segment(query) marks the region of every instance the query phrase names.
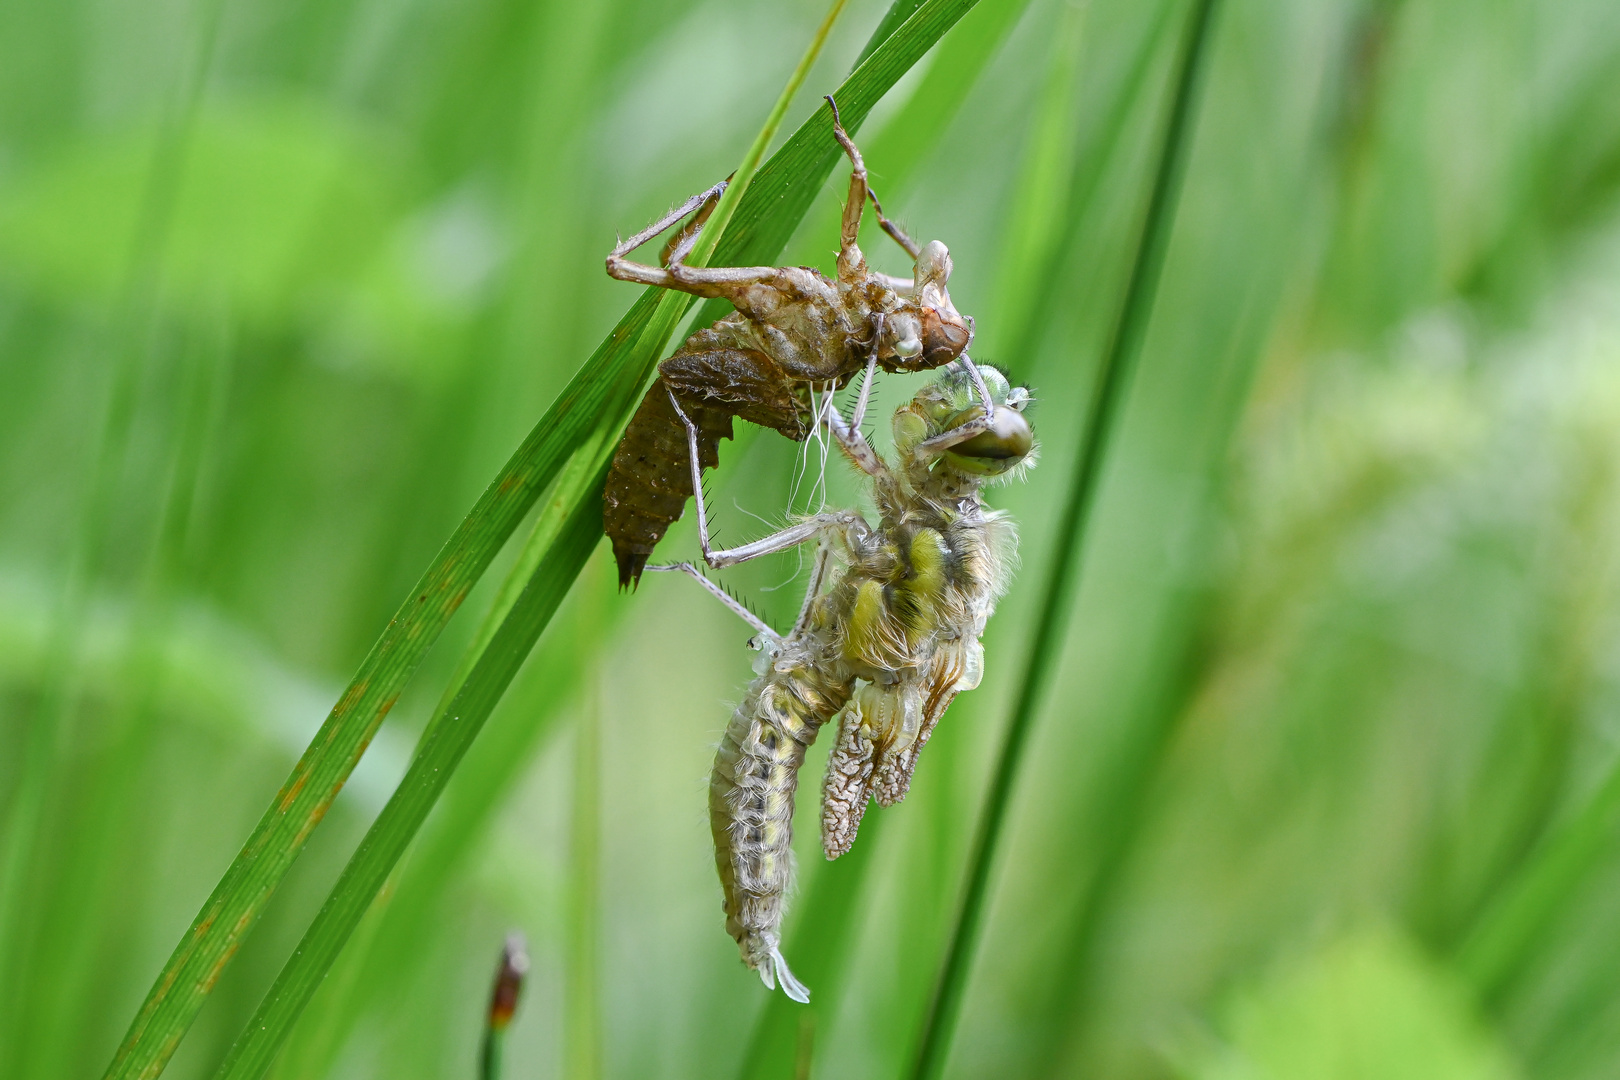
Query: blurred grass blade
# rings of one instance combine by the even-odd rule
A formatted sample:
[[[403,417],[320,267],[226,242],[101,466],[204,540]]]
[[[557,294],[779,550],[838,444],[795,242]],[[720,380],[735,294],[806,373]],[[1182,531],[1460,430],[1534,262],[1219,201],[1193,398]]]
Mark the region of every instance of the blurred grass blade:
[[[1073,175],[1083,98],[1077,91],[1082,42],[1089,7],[1069,6],[1060,11],[1044,86],[1031,122],[1028,148],[1011,206],[992,309],[1003,340],[1016,328],[1045,322],[1032,317],[1045,299],[1042,278],[1052,277],[1053,256],[1060,251],[1067,237],[1054,223],[1064,221],[1064,204]]]
[[[576,706],[580,690],[596,676],[598,648],[631,605],[617,602],[606,565],[592,578],[590,566],[555,619],[563,622],[530,661],[468,753],[430,818],[351,938],[277,1063],[278,1076],[326,1075],[363,1015],[389,1014],[398,1003],[400,992],[432,955],[419,944],[432,934],[460,867],[476,850],[490,822],[528,770],[538,747],[553,733],[563,713]]]
[[[1584,806],[1545,837],[1533,855],[1497,893],[1457,952],[1457,967],[1484,999],[1492,999],[1514,977],[1527,957],[1543,944],[1544,935],[1576,891],[1612,852],[1620,822],[1620,767],[1612,772]]]
[[[983,0],[944,43],[902,108],[889,120],[862,155],[870,161],[882,163],[882,195],[891,200],[908,185],[916,169],[923,164],[978,83],[978,79],[1030,5],[1028,0]]]
[[[565,944],[563,1074],[567,1080],[595,1080],[602,1075],[601,965],[600,961],[601,737],[601,696],[595,682],[585,693],[576,724],[568,883],[567,935]]]
[[[220,1076],[259,1077],[273,1059],[302,1010],[426,818],[452,773],[526,658],[601,536],[601,505],[597,497],[606,474],[605,466],[589,472],[575,465],[557,491],[552,506],[568,508],[566,515],[553,515],[547,553],[448,708],[431,722],[404,778],[365,837],[294,954],[220,1068]]]
[[[73,729],[91,591],[114,545],[115,530],[109,530],[121,484],[127,481],[132,438],[142,384],[150,377],[155,347],[149,339],[155,322],[174,206],[173,194],[184,175],[186,152],[205,93],[207,73],[214,59],[222,0],[205,5],[161,124],[142,180],[136,230],[122,268],[121,294],[103,341],[110,361],[104,401],[87,456],[88,472],[80,497],[37,699],[17,759],[17,774],[0,797],[0,1054],[22,1045],[17,1026],[26,1023],[28,1009],[21,996],[39,959],[38,918],[29,897],[53,796],[68,769],[66,733]],[[60,966],[62,957],[49,957],[48,964]],[[89,935],[79,932],[74,941],[83,942]]]
[[[212,987],[327,810],[419,662],[504,543],[583,436],[581,428],[599,409],[611,385],[608,374],[624,365],[628,346],[652,313],[652,297],[642,297],[496,477],[401,606],[159,976],[108,1069],[107,1078],[150,1077],[160,1073]]]
[[[1174,4],[1159,4],[1150,12],[1151,24],[1139,42],[1117,94],[1122,106],[1107,112],[1100,131],[1088,141],[1070,148],[1074,163],[1063,196],[1068,205],[1066,215],[1056,216],[1061,225],[1057,230],[1041,213],[1050,195],[1044,169],[1056,167],[1063,159],[1064,149],[1050,145],[1037,148],[1050,160],[1030,162],[1009,229],[994,310],[1002,321],[998,329],[1010,355],[1032,355],[1048,321],[1036,316],[1054,302],[1055,292],[1068,280],[1059,267],[1103,181],[1106,163],[1112,160],[1128,134],[1131,111],[1126,105],[1140,96],[1159,53],[1162,36],[1170,32]],[[1085,29],[1085,12],[1070,11],[1061,32],[1074,33],[1077,45]],[[1065,108],[1048,100],[1046,115],[1037,122],[1058,123]],[[1062,72],[1050,72],[1049,90],[1061,88]]]
[[[1031,723],[1050,677],[1083,559],[1089,515],[1106,451],[1116,425],[1151,314],[1193,132],[1192,119],[1210,39],[1216,0],[1195,0],[1174,75],[1176,82],[1153,174],[1153,184],[1135,249],[1130,276],[1087,410],[1066,500],[1059,516],[1043,596],[1017,698],[1005,732],[969,861],[963,898],[925,1019],[912,1074],[916,1080],[931,1080],[942,1073],[982,923],[989,880]]]

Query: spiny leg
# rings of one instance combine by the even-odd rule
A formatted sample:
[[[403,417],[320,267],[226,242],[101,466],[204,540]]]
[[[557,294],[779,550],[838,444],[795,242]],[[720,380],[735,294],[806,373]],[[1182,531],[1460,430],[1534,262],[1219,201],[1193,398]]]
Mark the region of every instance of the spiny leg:
[[[981,404],[987,415],[993,413],[994,403],[982,374],[968,355],[975,333],[975,319],[971,316],[967,316],[968,339],[958,358],[964,365],[979,395]]]
[[[832,111],[834,135],[852,163],[851,185],[844,212],[842,238],[843,247],[847,249],[855,243],[864,202],[870,199],[881,228],[915,260],[922,249],[906,233],[885,216],[875,191],[871,188],[866,168],[859,150],[842,126],[836,102],[830,94],[826,98]]]
[[[672,235],[661,252],[660,263],[666,267],[684,262],[716,207],[722,194],[733,177],[729,177],[705,193],[703,201],[690,220]]]
[[[693,564],[685,562],[671,564],[648,565],[643,569],[648,572],[678,571],[686,573],[731,611],[747,623],[769,644],[776,645],[783,639],[775,630],[717,584],[709,579]]]
[[[831,556],[831,548],[825,536],[817,549],[808,580],[805,597],[793,628],[794,635],[805,629],[809,622],[816,598],[820,595]]]
[[[836,408],[828,409],[825,421],[828,428],[855,465],[871,477],[880,477],[887,473],[886,467],[859,430],[848,425]]]
[[[863,419],[877,360],[878,350],[884,323],[880,313],[876,319],[864,381],[857,400],[854,425],[846,422],[829,395],[825,409],[817,411],[815,421],[817,427],[825,425],[857,467],[870,476],[877,477],[887,474],[886,467],[859,430],[859,421]]]
[[[722,193],[729,181],[721,181],[710,189],[693,196],[651,225],[621,242],[613,248],[608,260],[609,272],[612,273],[614,263],[641,246]],[[702,223],[695,221],[694,226]]]
[[[869,402],[870,392],[878,362],[878,351],[886,320],[884,313],[879,312],[874,315],[872,343],[864,376],[849,423],[852,429],[860,431]]]
[[[941,434],[917,444],[916,453],[922,456],[937,455],[990,429],[991,424],[990,415],[979,415]]]
[[[960,358],[976,385],[981,399],[982,412],[977,416],[957,426],[918,444],[915,453],[926,456],[940,453],[991,429],[997,409],[980,372],[964,352]]]
[[[816,538],[829,531],[863,531],[866,527],[863,519],[852,511],[819,514],[761,539],[735,548],[715,551],[711,548],[707,523],[697,445],[698,431],[681,406],[673,391],[669,391],[670,401],[687,430],[695,502],[701,547],[706,564],[715,569],[736,565],[764,555],[785,551]]]
[[[964,364],[979,396],[981,405],[987,414],[993,412],[994,403],[982,374],[965,351],[958,357]]]
[[[728,267],[698,268],[685,265],[683,261],[701,230],[702,220],[693,221],[694,226],[676,237],[664,254],[668,266],[654,266],[627,259],[627,255],[707,203],[723,191],[728,181],[723,181],[710,189],[692,197],[656,222],[615,246],[606,259],[606,272],[615,279],[673,289],[707,297],[729,297],[739,288],[776,279],[780,270],[775,267]]]

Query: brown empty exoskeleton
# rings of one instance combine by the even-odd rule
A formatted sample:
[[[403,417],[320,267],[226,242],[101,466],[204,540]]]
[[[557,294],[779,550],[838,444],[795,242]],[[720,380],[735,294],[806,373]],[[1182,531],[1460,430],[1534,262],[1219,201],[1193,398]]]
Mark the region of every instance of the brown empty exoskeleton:
[[[608,274],[620,280],[650,284],[731,302],[737,311],[693,335],[659,367],[660,377],[645,395],[614,457],[604,491],[604,526],[613,546],[622,588],[637,582],[651,552],[693,494],[687,432],[674,407],[677,402],[696,427],[700,471],[718,464],[718,440],[732,437],[732,419],[737,416],[802,442],[816,426],[810,403],[812,390],[840,388],[875,355],[878,366],[889,372],[935,369],[965,353],[971,338],[971,323],[955,310],[946,288],[952,265],[946,246],[936,240],[920,247],[884,216],[857,148],[844,131],[830,96],[835,136],[853,164],[835,281],[810,267],[688,267],[682,262],[725,183],[687,201],[660,221],[618,245],[606,260]],[[856,241],[866,199],[870,199],[883,229],[915,259],[912,281],[871,271]],[[695,218],[665,247],[663,267],[636,263],[625,256],[696,210]]]

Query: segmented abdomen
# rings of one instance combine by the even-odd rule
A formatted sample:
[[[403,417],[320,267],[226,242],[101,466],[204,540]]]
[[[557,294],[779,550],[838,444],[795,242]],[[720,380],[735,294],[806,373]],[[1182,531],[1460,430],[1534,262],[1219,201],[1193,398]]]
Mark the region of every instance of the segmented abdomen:
[[[737,327],[724,320],[692,336],[678,351],[660,365],[660,378],[653,383],[637,410],[615,454],[604,490],[604,528],[612,543],[622,588],[637,582],[651,552],[693,495],[687,432],[670,399],[671,390],[697,429],[700,469],[718,465],[718,440],[733,436],[733,416],[770,428],[801,442],[809,431],[809,410],[795,393],[796,384],[763,351],[739,346]]]
[[[789,973],[779,951],[783,902],[793,880],[792,820],[799,768],[820,727],[843,707],[851,692],[851,683],[832,680],[825,673],[797,663],[785,672],[772,668],[752,683],[735,712],[717,751],[710,787],[710,815],[729,934],[737,941],[745,964],[758,971],[769,987],[778,977],[790,995],[802,999],[803,989]]]

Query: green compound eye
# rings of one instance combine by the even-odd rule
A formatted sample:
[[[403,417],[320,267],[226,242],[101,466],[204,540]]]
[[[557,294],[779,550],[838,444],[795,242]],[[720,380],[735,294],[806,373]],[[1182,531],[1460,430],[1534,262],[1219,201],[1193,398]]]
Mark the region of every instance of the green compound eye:
[[[951,448],[948,452],[957,466],[967,471],[989,475],[1005,472],[1027,457],[1033,448],[1033,433],[1029,422],[1021,413],[1010,407],[997,405],[991,417],[989,429]]]

